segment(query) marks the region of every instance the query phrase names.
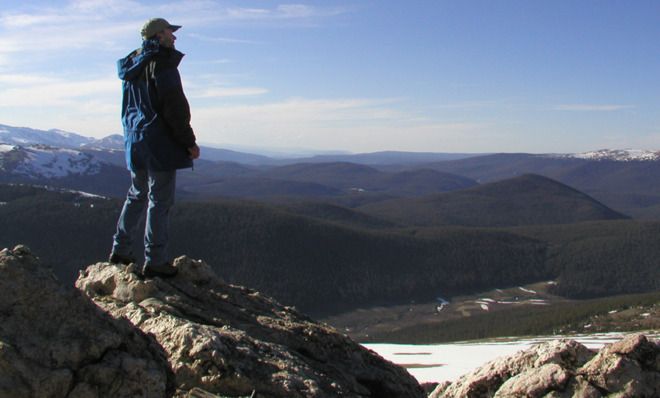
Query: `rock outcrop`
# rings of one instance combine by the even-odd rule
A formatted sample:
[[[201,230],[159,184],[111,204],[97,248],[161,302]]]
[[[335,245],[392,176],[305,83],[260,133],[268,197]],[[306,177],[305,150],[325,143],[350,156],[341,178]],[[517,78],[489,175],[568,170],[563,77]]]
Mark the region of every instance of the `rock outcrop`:
[[[151,335],[165,351],[175,378],[178,396],[186,396],[193,389],[214,394],[248,396],[254,392],[259,397],[424,397],[424,392],[414,378],[403,369],[390,363],[331,328],[314,322],[292,308],[283,306],[253,290],[226,284],[216,276],[206,263],[181,256],[173,262],[179,272],[176,277],[168,279],[155,278],[142,280],[130,268],[101,262],[90,266],[77,278],[76,287],[114,317],[128,320],[145,333]]]
[[[78,290],[64,288],[47,268],[23,246],[0,251],[0,398],[47,397],[57,398],[118,397],[190,397],[205,398],[235,396],[270,397],[425,397],[420,385],[405,370],[385,360],[328,327],[314,322],[291,308],[285,307],[253,290],[223,283],[204,262],[182,257],[174,262],[180,273],[172,279],[141,279],[128,267],[102,263],[92,265],[82,272],[76,284]]]
[[[127,321],[114,319],[106,314],[76,290],[63,288],[49,270],[39,265],[38,261],[23,245],[11,250],[0,250],[0,397],[20,398],[26,397],[160,397],[170,395],[174,390],[174,379],[167,362],[164,350]]]
[[[583,398],[615,397],[644,398],[660,397],[660,342],[648,340],[644,335],[634,334],[605,347],[597,353],[591,351],[584,346],[572,340],[557,340],[540,344],[511,356],[494,360],[454,382],[441,384],[432,392],[429,398],[502,398],[506,397]]]

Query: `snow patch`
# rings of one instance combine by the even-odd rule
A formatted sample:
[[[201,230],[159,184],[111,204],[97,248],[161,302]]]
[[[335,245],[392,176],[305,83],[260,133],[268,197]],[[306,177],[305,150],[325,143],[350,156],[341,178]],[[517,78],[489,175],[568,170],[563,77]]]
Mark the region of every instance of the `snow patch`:
[[[604,160],[627,162],[625,161],[653,161],[660,160],[660,151],[655,151],[636,149],[617,149],[613,150],[609,149],[602,149],[600,150],[569,154],[555,154],[541,155],[546,157],[561,158],[570,158],[601,161]]]
[[[0,145],[0,153],[3,153],[11,151],[15,149],[16,147],[15,145],[1,144]]]
[[[68,192],[76,193],[82,197],[88,198],[103,199],[108,199],[107,197],[100,195],[90,193],[81,191],[74,191],[72,190]]]
[[[76,148],[83,144],[94,141],[93,138],[86,137],[73,133],[57,129],[52,129],[47,131],[23,127],[15,127],[4,125],[0,125],[0,141],[12,144],[28,145],[43,144],[61,147],[71,147]]]
[[[101,166],[100,163],[90,155],[76,150],[55,148],[40,146],[25,148],[26,158],[12,171],[16,174],[24,175],[33,178],[51,178],[64,177],[73,174],[99,174]]]
[[[73,134],[73,133],[62,130],[56,129],[50,129],[48,131],[53,133],[67,138],[75,136],[77,136],[77,134]]]
[[[575,340],[591,349],[600,349],[606,344],[612,343],[620,340],[624,335],[620,333],[595,334],[540,336],[526,339],[514,338],[495,339],[484,342],[458,342],[450,344],[424,345],[374,344],[364,344],[365,347],[374,351],[388,360],[400,365],[407,364],[413,364],[417,365],[406,370],[421,383],[452,381],[496,358],[511,355],[541,342],[567,338]],[[656,339],[660,337],[656,331],[647,334],[648,338]]]
[[[519,287],[520,290],[528,293],[534,294],[538,293],[536,291],[528,289],[521,287]]]

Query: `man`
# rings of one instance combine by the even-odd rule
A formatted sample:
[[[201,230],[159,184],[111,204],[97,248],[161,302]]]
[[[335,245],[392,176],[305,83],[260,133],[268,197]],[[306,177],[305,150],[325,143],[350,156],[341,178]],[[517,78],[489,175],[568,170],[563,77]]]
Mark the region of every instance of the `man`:
[[[131,251],[132,241],[138,225],[146,210],[146,222],[144,234],[144,249],[145,261],[142,271],[145,277],[159,276],[164,277],[174,276],[178,270],[170,264],[167,252],[169,211],[174,202],[176,170],[191,167],[200,154],[190,122],[190,108],[182,88],[181,79],[177,68],[183,56],[174,46],[176,37],[173,33],[181,27],[170,23],[159,17],[146,22],[141,31],[143,46],[118,61],[118,76],[123,81],[122,120],[124,131],[127,168],[131,171],[131,185],[118,221],[109,262],[128,264],[135,261]]]

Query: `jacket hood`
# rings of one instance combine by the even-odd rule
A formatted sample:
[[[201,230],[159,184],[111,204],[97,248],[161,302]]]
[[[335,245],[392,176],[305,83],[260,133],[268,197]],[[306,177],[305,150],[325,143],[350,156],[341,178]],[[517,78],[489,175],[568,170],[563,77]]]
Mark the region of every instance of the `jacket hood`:
[[[118,77],[122,80],[128,81],[133,80],[139,76],[145,67],[154,57],[159,51],[159,45],[157,40],[144,40],[141,48],[134,51],[125,57],[117,61],[118,73]]]
[[[121,80],[130,81],[135,79],[140,76],[143,70],[148,63],[157,56],[173,66],[177,68],[184,54],[176,50],[160,46],[157,39],[151,39],[149,40],[144,40],[142,44],[142,48],[136,50],[131,53],[117,62],[118,70],[118,75]]]

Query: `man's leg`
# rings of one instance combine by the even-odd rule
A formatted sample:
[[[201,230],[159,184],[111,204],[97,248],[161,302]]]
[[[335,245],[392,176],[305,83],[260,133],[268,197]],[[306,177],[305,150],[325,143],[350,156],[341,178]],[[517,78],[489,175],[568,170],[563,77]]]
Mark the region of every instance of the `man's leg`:
[[[167,250],[168,243],[169,211],[174,203],[176,176],[176,171],[156,172],[150,171],[148,179],[149,187],[149,202],[148,206],[144,240],[145,248],[145,270],[150,267],[154,270],[158,271],[158,267],[168,263],[169,260]],[[164,273],[168,273],[167,269]]]
[[[132,257],[131,248],[132,244],[132,240],[135,235],[136,229],[144,213],[148,190],[147,172],[144,170],[131,172],[131,185],[128,191],[117,225],[116,233],[113,238],[113,245],[111,255],[111,259],[113,257],[121,262],[122,258],[127,260]]]

